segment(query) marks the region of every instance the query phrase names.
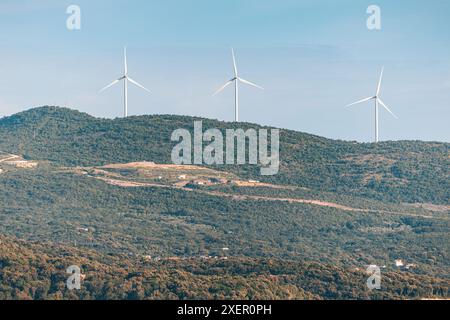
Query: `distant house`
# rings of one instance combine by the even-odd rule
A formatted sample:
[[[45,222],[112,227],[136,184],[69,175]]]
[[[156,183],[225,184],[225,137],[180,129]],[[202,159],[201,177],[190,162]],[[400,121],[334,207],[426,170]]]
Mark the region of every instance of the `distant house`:
[[[177,261],[182,259],[179,257],[169,257],[165,260],[172,261]]]
[[[404,264],[403,260],[399,259],[395,260],[395,266],[399,268],[404,266]]]

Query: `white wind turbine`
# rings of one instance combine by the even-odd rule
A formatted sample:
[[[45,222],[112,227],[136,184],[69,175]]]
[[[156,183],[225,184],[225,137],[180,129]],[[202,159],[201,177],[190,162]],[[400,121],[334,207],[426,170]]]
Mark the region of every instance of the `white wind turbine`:
[[[118,83],[122,80],[124,80],[124,117],[128,117],[128,81],[142,89],[150,93],[150,91],[146,88],[128,76],[127,57],[127,51],[125,46],[124,51],[124,75],[117,79],[107,86],[100,90],[100,92],[102,92]]]
[[[239,122],[239,82],[241,82],[263,90],[265,89],[253,83],[238,76],[238,71],[237,69],[235,56],[233,48],[231,49],[232,53],[233,63],[234,73],[234,77],[227,82],[212,95],[214,96],[216,95],[225,89],[226,87],[234,82],[235,86],[235,122]]]
[[[383,76],[384,66],[381,71],[381,74],[378,83],[375,96],[374,96],[360,100],[351,104],[347,105],[347,107],[351,106],[368,101],[373,100],[374,100],[375,104],[375,142],[378,143],[379,141],[379,109],[378,111],[379,104],[385,108],[394,118],[398,119],[398,118],[386,105],[380,98],[379,96],[380,92],[382,79]]]

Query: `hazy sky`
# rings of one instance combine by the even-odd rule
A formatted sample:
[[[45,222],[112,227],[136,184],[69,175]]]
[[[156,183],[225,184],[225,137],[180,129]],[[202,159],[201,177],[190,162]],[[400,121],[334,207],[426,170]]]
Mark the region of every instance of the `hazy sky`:
[[[372,103],[346,108],[346,104],[374,94],[381,67],[386,66],[381,95],[384,101],[400,118],[395,119],[382,109],[380,115],[380,139],[385,140],[412,139],[450,141],[450,0],[423,1],[307,0],[115,0],[0,0],[0,116],[7,115],[39,105],[67,106],[100,117],[116,117],[122,114],[122,86],[117,86],[98,95],[99,90],[123,73],[122,47],[127,44],[130,76],[152,90],[152,95],[129,85],[129,111],[131,115],[148,114],[182,114],[229,120],[233,119],[233,88],[229,88],[221,95],[212,98],[212,93],[232,76],[230,46],[235,48],[240,72],[243,77],[265,87],[265,91],[241,86],[241,120],[303,131],[333,138],[363,141],[373,141],[374,112]],[[66,27],[66,9],[71,3],[81,7],[81,30],[69,31]],[[367,7],[373,3],[381,7],[381,31],[371,31],[366,28]]]

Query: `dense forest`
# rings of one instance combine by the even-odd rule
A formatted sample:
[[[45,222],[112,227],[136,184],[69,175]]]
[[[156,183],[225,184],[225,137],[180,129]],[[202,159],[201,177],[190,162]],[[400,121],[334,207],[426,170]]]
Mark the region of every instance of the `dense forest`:
[[[368,197],[391,202],[429,202],[443,204],[449,203],[450,177],[450,165],[449,160],[450,144],[434,142],[404,141],[363,144],[354,142],[337,141],[289,130],[280,130],[280,174],[261,178],[259,168],[251,165],[243,166],[218,166],[217,169],[234,172],[244,177],[278,183],[302,186],[318,190],[336,192]],[[175,144],[169,140],[174,129],[183,128],[193,131],[194,120],[203,120],[203,128],[217,128],[221,130],[237,128],[247,129],[252,128],[257,129],[261,126],[247,123],[229,123],[212,120],[180,116],[137,116],[124,119],[100,119],[69,109],[54,107],[42,107],[29,110],[0,120],[0,151],[23,155],[28,158],[38,160],[49,160],[62,165],[98,165],[114,162],[153,161],[159,163],[170,163],[171,150]]]
[[[31,243],[0,236],[1,249],[0,256],[0,299],[398,299],[443,298],[449,296],[450,280],[437,280],[427,276],[420,276],[407,273],[390,272],[383,274],[381,289],[370,291],[366,286],[367,276],[364,271],[350,270],[318,263],[297,262],[274,259],[253,259],[245,258],[225,260],[217,259],[207,261],[189,259],[176,261],[149,262],[141,259],[123,256],[106,256],[90,250],[80,250],[65,246]],[[82,278],[80,289],[68,290],[66,282],[70,275],[66,271],[67,267],[72,265],[80,266]]]
[[[449,143],[407,141],[366,144],[331,140],[303,133],[280,130],[280,175],[261,177],[257,166],[218,166],[192,172],[200,182],[215,175],[242,182],[257,180],[264,183],[256,187],[248,184],[224,183],[207,185],[190,182],[181,186],[176,184],[187,171],[156,167],[104,166],[139,161],[170,163],[171,148],[176,144],[169,139],[173,129],[180,128],[192,129],[194,118],[177,116],[142,116],[123,119],[100,119],[65,108],[41,107],[0,119],[0,293],[0,299],[189,299],[197,298],[258,299],[398,299],[448,297],[450,273]],[[79,264],[86,276],[82,291],[68,291],[65,287],[66,267]],[[382,266],[384,285],[380,291],[367,291],[365,270],[368,265]],[[233,128],[236,124],[203,119],[205,128]],[[238,124],[246,128],[259,127],[251,124]],[[394,263],[399,259],[405,264],[400,267]]]

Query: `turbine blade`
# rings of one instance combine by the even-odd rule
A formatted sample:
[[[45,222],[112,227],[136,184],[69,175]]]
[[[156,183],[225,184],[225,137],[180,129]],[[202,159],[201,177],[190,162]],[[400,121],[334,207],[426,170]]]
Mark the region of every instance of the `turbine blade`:
[[[152,92],[146,88],[142,85],[137,82],[129,77],[127,77],[128,81],[129,81],[133,84],[141,88],[150,93]]]
[[[391,114],[394,118],[398,119],[398,117],[386,106],[382,100],[378,98],[378,102]]]
[[[120,78],[114,81],[110,84],[105,87],[98,92],[102,92],[113,86],[119,82],[119,81],[123,79],[123,78],[124,77]]]
[[[370,98],[366,98],[350,104],[346,106],[348,107],[358,104],[374,99],[376,97],[368,97]]]
[[[231,48],[233,61],[234,73],[234,74],[236,78],[238,74],[236,60],[234,50],[235,49]]]
[[[230,80],[227,82],[214,93],[213,96],[214,96],[221,92],[222,91],[229,85],[235,81],[235,79],[231,79],[233,80]]]
[[[124,47],[124,71],[126,76],[128,71],[127,62],[127,49],[128,48]]]
[[[378,84],[376,94],[378,96],[380,92],[382,79],[384,70],[384,67],[382,67],[382,68]]]
[[[260,89],[263,90],[264,90],[264,88],[249,81],[241,78],[236,78],[240,81],[244,83]]]

